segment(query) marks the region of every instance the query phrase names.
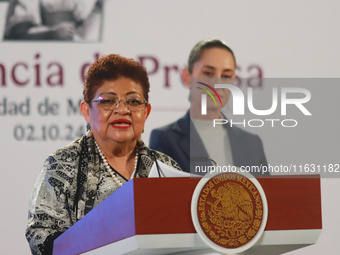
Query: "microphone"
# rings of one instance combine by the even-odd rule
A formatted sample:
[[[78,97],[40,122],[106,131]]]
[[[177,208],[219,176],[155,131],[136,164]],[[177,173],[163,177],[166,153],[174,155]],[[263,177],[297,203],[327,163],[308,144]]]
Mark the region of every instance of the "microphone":
[[[156,166],[158,174],[160,178],[162,177],[161,174],[161,170],[158,163],[157,159],[155,155],[155,153],[156,152],[152,151],[152,155],[154,159]]]
[[[190,160],[193,161],[203,162],[204,161],[211,161],[216,167],[217,165],[216,161],[210,158],[206,157],[190,157]]]
[[[190,172],[193,173],[201,175],[204,175],[204,173],[202,172],[197,173],[196,171],[196,167],[197,165],[208,166],[212,164],[207,161],[213,162],[212,163],[216,168],[217,164],[216,161],[208,157],[190,157]],[[204,163],[199,163],[199,162],[203,162]]]

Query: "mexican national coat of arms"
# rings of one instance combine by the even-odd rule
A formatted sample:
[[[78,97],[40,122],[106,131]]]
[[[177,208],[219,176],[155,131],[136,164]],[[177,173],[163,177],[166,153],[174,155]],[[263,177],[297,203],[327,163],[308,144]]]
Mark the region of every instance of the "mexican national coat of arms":
[[[202,178],[203,182],[200,186],[195,199],[196,203],[195,209],[196,224],[203,235],[209,240],[217,246],[227,249],[235,249],[243,246],[250,242],[254,242],[254,237],[258,236],[261,226],[263,231],[263,227],[264,213],[264,202],[263,194],[259,191],[258,186],[253,183],[252,178],[247,178],[243,175],[236,173],[221,173],[209,178]]]

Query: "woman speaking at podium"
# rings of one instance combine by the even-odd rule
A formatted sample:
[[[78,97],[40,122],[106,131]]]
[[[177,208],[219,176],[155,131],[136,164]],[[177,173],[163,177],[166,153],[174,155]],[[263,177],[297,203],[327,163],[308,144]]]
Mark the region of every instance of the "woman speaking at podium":
[[[86,121],[88,131],[84,136],[65,147],[58,150],[47,158],[35,185],[30,203],[28,224],[26,232],[26,236],[33,254],[52,254],[54,240],[97,205],[132,178],[147,178],[155,159],[180,170],[179,165],[170,157],[157,151],[152,150],[145,146],[141,138],[145,122],[150,113],[151,106],[148,102],[149,82],[145,68],[137,62],[119,55],[112,54],[102,57],[91,65],[86,76],[83,92],[84,99],[80,105],[83,116]]]

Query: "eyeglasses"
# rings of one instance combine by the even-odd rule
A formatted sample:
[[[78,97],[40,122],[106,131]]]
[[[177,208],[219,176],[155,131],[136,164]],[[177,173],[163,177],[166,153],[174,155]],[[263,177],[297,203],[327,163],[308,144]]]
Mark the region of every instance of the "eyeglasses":
[[[96,102],[100,108],[101,108],[105,110],[113,110],[118,107],[121,101],[123,101],[125,106],[132,112],[135,112],[144,110],[147,104],[147,101],[139,96],[128,96],[127,98],[123,99],[118,99],[120,98],[114,95],[102,95],[97,98],[92,100],[91,102]]]

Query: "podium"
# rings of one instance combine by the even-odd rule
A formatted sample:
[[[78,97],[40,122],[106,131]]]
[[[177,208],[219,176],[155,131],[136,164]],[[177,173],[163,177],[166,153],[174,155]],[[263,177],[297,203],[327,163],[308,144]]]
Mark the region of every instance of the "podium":
[[[74,254],[145,254],[149,255],[164,254],[216,254],[197,234],[191,218],[191,202],[194,190],[201,178],[175,177],[173,178],[142,178],[132,179],[111,195],[55,240],[53,254],[57,255]],[[264,232],[256,244],[241,254],[280,254],[316,243],[322,228],[320,180],[320,175],[310,176],[271,176],[257,178],[266,195],[268,206],[268,217]]]

